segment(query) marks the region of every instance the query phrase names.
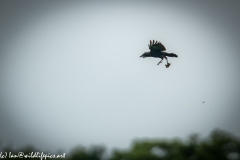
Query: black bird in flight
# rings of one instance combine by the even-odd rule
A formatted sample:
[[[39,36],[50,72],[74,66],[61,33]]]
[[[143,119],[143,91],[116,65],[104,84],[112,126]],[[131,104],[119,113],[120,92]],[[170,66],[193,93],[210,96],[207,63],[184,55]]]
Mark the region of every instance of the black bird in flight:
[[[141,55],[140,57],[146,58],[147,57],[161,58],[161,61],[156,65],[160,65],[158,64],[162,63],[163,59],[165,58],[167,62],[167,64],[165,65],[167,69],[170,65],[170,63],[168,63],[168,61],[167,57],[177,57],[179,56],[173,53],[170,53],[164,52],[166,49],[162,43],[157,41],[153,41],[155,40],[151,41],[150,39],[150,44],[148,44],[150,51],[151,52],[146,52]]]

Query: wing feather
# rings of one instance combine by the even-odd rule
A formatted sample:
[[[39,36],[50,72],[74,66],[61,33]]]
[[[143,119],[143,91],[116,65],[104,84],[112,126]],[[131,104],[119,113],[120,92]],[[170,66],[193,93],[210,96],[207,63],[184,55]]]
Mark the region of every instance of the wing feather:
[[[164,45],[160,42],[156,41],[156,43],[153,39],[153,44],[151,40],[150,39],[150,44],[148,45],[150,50],[153,52],[160,51],[165,51],[166,49]]]

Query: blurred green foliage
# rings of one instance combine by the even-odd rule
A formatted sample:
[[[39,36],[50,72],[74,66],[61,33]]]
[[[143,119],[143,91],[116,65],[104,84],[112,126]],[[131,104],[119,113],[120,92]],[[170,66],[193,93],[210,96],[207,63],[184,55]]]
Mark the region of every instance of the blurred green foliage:
[[[233,135],[227,132],[217,129],[216,129],[206,138],[202,139],[201,140],[197,134],[193,134],[189,136],[187,140],[184,141],[179,139],[166,140],[162,139],[143,139],[135,140],[132,145],[130,149],[125,150],[115,149],[110,155],[106,156],[107,151],[104,146],[93,146],[88,148],[82,147],[76,147],[68,153],[66,153],[66,157],[63,159],[72,160],[240,160],[240,140]],[[1,147],[0,153],[11,152],[16,154],[20,151],[26,153],[37,151],[34,147],[26,147],[18,150],[14,150],[10,147]],[[5,159],[14,159],[6,157]],[[39,157],[34,159],[40,159]]]
[[[221,130],[214,130],[208,138],[200,140],[197,134],[190,135],[186,142],[177,139],[173,140],[138,140],[133,143],[132,147],[129,151],[125,151],[115,150],[112,157],[109,159],[114,160],[139,160],[143,159],[154,160],[209,160],[240,160],[240,143],[239,139],[232,135],[228,133]]]

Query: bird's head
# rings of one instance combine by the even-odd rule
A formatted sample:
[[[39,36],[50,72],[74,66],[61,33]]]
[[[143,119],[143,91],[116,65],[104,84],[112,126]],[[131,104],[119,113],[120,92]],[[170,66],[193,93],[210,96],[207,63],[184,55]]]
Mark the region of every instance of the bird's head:
[[[150,53],[151,52],[145,52],[139,57],[147,58],[145,57],[149,57]]]

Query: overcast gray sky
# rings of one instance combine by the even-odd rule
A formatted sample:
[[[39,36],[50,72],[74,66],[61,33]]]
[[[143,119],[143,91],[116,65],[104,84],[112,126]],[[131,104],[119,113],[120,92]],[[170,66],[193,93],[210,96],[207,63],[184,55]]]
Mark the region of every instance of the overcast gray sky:
[[[214,128],[224,129],[240,137],[240,79],[239,75],[240,45],[240,1],[234,1],[190,1],[98,1],[0,1],[0,89],[0,140],[5,143],[12,143],[18,146],[32,144],[37,147],[47,149],[70,148],[80,144],[87,146],[94,144],[103,144],[110,148],[114,147],[123,148],[128,147],[134,138],[171,138],[175,137],[184,138],[193,133],[198,133],[203,136],[207,136]],[[158,66],[159,59],[149,58],[138,58],[142,53],[148,51],[148,43],[151,38],[162,42],[168,51],[178,54],[179,58],[169,58],[170,68],[165,68],[166,60]]]

